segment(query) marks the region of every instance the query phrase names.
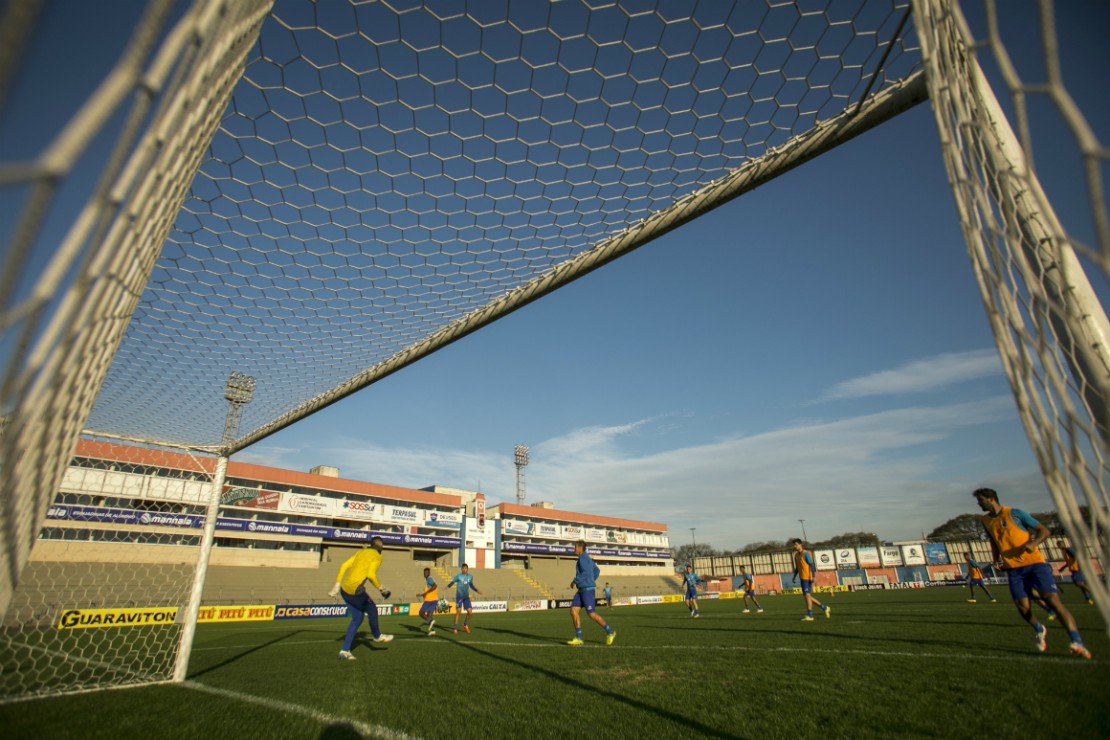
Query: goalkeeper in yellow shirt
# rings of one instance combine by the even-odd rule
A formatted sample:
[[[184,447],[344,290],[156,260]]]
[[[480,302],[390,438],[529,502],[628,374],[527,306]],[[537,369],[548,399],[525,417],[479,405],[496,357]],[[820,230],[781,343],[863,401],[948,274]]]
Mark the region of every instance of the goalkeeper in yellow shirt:
[[[369,548],[360,551],[343,563],[340,567],[335,585],[329,593],[333,597],[340,595],[347,605],[352,617],[339,656],[340,660],[355,660],[350,651],[364,616],[369,622],[375,643],[386,643],[391,642],[394,636],[382,634],[379,629],[377,607],[366,591],[366,580],[378,589],[384,599],[389,599],[391,592],[383,587],[376,574],[382,562],[381,553],[385,544],[380,537],[374,537]]]

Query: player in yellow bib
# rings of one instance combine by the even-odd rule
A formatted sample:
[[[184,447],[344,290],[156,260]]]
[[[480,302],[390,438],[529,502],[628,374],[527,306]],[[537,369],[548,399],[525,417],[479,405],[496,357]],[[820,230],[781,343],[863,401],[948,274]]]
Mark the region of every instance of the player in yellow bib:
[[[431,572],[430,568],[424,568],[423,575],[425,580],[424,589],[417,595],[423,599],[419,612],[419,616],[424,620],[427,627],[427,633],[430,637],[435,635],[435,622],[434,618],[439,599],[438,592],[438,587],[435,581],[431,576]]]
[[[984,514],[981,521],[989,536],[994,557],[1000,568],[1007,573],[1011,595],[1021,616],[1033,627],[1036,647],[1041,652],[1046,651],[1046,627],[1038,622],[1032,610],[1031,601],[1037,594],[1055,611],[1067,630],[1071,641],[1069,647],[1070,652],[1086,659],[1092,658],[1089,650],[1085,647],[1074,618],[1060,600],[1053,572],[1037,547],[1050,536],[1049,530],[1023,510],[1001,506],[997,492],[988,488],[980,488],[972,493]]]
[[[351,650],[355,637],[364,617],[368,620],[373,636],[373,641],[377,643],[386,643],[392,640],[393,636],[382,634],[379,629],[377,607],[366,592],[365,583],[368,581],[379,590],[383,598],[388,599],[391,591],[384,588],[378,578],[377,573],[382,561],[381,553],[384,546],[383,540],[378,536],[371,539],[371,547],[361,550],[342,564],[339,570],[335,585],[329,594],[333,597],[340,595],[346,604],[351,615],[351,620],[339,656],[340,660],[354,660]]]

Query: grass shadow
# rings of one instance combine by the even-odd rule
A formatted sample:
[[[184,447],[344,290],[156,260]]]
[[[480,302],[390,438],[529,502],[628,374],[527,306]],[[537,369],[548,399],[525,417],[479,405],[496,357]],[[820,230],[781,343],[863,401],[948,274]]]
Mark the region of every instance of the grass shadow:
[[[682,730],[684,736],[697,732],[707,737],[720,738],[731,740],[745,740],[742,736],[734,735],[702,724],[688,715],[682,715],[605,689],[592,686],[551,670],[481,649],[478,643],[451,642],[456,646],[498,661],[539,674],[549,679],[575,689],[595,694],[637,710],[650,713],[673,723]]]
[[[483,627],[482,631],[515,636],[520,638],[534,640],[538,642],[560,644],[566,642],[565,638],[553,637],[544,637],[539,635],[520,632],[515,630],[489,627]]]
[[[249,648],[220,662],[202,669],[198,671],[189,673],[188,679],[195,679],[198,677],[222,668],[259,651],[301,634],[305,630],[295,630]]]

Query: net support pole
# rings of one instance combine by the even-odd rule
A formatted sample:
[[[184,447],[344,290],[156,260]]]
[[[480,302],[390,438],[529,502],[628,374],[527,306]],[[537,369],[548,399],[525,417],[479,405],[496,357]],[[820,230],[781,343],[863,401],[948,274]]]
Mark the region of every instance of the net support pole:
[[[208,565],[214,544],[214,537],[221,495],[226,477],[228,458],[222,455],[218,458],[206,512],[204,529],[198,553],[193,585],[188,602],[180,619],[182,628],[173,677],[173,682],[180,683],[186,679],[206,577]]]

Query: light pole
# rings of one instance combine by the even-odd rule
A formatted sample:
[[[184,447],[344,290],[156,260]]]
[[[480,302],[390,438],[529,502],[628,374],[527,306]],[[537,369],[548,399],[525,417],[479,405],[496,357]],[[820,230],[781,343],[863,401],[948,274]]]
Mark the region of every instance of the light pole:
[[[798,519],[801,525],[803,536],[803,542],[808,544],[808,538],[804,526],[804,519]]]
[[[529,463],[529,447],[522,445],[516,445],[514,449],[514,455],[516,470],[516,499],[518,505],[523,505],[525,498],[524,477],[523,470]]]
[[[696,539],[695,535],[696,527],[691,527],[690,529],[692,538],[693,548],[693,553],[691,559],[691,564],[693,564],[693,558],[696,557]]]
[[[226,382],[224,397],[229,403],[222,443],[225,447],[230,446],[234,440],[242,412],[242,407],[252,401],[256,381],[255,377],[238,372],[232,372]]]

